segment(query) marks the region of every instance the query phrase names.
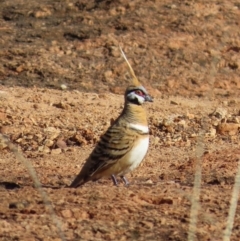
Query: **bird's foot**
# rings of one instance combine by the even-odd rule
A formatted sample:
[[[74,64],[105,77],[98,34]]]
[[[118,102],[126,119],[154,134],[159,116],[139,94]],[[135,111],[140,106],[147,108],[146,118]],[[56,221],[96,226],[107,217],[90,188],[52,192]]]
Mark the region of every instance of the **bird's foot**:
[[[124,182],[125,186],[129,186],[130,184],[126,177],[124,176],[120,176],[121,178]],[[115,176],[116,175],[111,175],[112,180],[115,186],[118,186],[118,182]]]
[[[125,176],[121,176],[121,177],[125,184],[125,186],[129,186],[130,184],[126,177]]]
[[[115,176],[116,175],[111,175],[112,180],[115,186],[118,186],[118,182]]]

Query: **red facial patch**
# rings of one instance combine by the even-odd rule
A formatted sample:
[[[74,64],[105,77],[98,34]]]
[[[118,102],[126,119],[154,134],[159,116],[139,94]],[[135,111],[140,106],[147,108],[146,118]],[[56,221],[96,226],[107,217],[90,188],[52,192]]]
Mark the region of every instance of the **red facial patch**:
[[[140,90],[136,90],[135,93],[140,96],[144,96],[144,93]]]

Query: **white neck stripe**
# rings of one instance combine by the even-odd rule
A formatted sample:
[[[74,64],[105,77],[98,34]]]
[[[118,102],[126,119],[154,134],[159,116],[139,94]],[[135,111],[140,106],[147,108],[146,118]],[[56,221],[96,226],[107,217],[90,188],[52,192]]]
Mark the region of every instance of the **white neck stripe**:
[[[128,126],[130,126],[130,128],[137,130],[138,130],[144,133],[148,133],[149,131],[149,130],[148,126],[143,125],[139,124],[132,124],[132,123]]]

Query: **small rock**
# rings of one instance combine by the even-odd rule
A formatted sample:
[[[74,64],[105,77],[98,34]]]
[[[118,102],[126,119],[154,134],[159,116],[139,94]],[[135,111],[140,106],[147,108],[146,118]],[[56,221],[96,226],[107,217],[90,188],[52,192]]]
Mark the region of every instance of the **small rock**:
[[[151,229],[155,226],[154,225],[152,222],[147,221],[141,221],[140,223],[145,227],[149,229]]]
[[[59,130],[54,127],[48,127],[44,129],[44,133],[46,133],[46,134],[48,138],[48,139],[52,140],[58,137],[60,133],[60,130]]]
[[[8,147],[8,146],[4,140],[3,141],[1,137],[0,139],[0,150],[2,150]]]
[[[179,105],[179,103],[172,100],[171,99],[170,104],[176,105]]]
[[[64,109],[68,110],[70,107],[71,106],[66,103],[60,102],[58,103],[54,103],[53,106],[57,108]]]
[[[153,184],[153,181],[150,179],[148,179],[145,183],[149,184]]]
[[[216,129],[215,128],[211,128],[206,134],[206,136],[213,137],[217,136],[216,135]]]
[[[225,118],[227,114],[227,110],[221,107],[217,107],[219,108],[215,108],[217,109],[212,113],[209,115],[214,116],[218,118],[221,119]]]
[[[42,151],[42,152],[46,153],[50,153],[50,151],[49,147],[45,146],[44,147]]]
[[[111,50],[110,55],[111,53],[111,56],[115,57],[119,57],[120,55],[119,48],[117,47],[112,47]]]
[[[39,146],[38,149],[39,152],[43,152],[44,148],[44,146]]]
[[[39,105],[35,103],[34,105],[33,103],[33,108],[35,109],[39,109]]]
[[[229,123],[233,123],[240,124],[240,118],[235,116],[231,116],[231,117],[227,119],[228,124]]]
[[[184,127],[186,126],[186,121],[185,120],[181,120],[177,123],[180,125]]]
[[[109,97],[105,94],[103,93],[101,93],[97,96],[102,99],[107,99]]]
[[[226,106],[228,106],[228,101],[223,101],[223,105]]]
[[[154,145],[157,145],[159,143],[160,139],[159,137],[155,137],[154,140]]]
[[[67,218],[71,218],[72,217],[72,213],[71,210],[67,209],[65,210],[63,210],[61,211],[62,217]]]
[[[66,90],[68,88],[67,85],[63,84],[60,85],[60,86],[62,90]]]
[[[7,99],[8,95],[9,94],[5,91],[0,90],[0,99]]]
[[[9,126],[2,126],[0,129],[0,133],[5,134],[9,134],[11,129]],[[1,119],[0,118],[0,120],[1,120]]]
[[[111,82],[113,80],[112,76],[113,74],[111,70],[107,70],[106,72],[105,70],[104,77],[107,82]]]
[[[190,113],[187,113],[186,115],[190,120],[193,119],[194,119],[195,115]]]
[[[168,44],[168,48],[173,51],[176,50],[177,50],[181,47],[180,46],[179,42],[172,40],[174,41],[169,41]]]
[[[55,149],[52,149],[51,154],[56,155],[60,154],[60,153],[63,151],[59,148]]]
[[[166,125],[166,129],[168,133],[173,133],[174,131],[174,127],[171,125],[167,126]]]
[[[173,4],[169,7],[172,9],[176,9],[178,7],[174,4]]]
[[[192,138],[197,137],[197,134],[195,133],[191,133],[190,136]]]
[[[52,14],[50,10],[51,9],[45,8],[43,8],[43,9],[36,11],[33,13],[32,14],[33,17],[38,18],[46,18],[46,17],[51,15]]]
[[[7,119],[7,115],[5,113],[1,112],[0,113],[0,121],[5,121]]]
[[[216,127],[217,126],[219,125],[219,121],[217,120],[212,120],[212,125]]]
[[[169,204],[173,204],[173,200],[174,199],[165,197],[163,198],[164,197],[161,197],[153,199],[152,203],[156,205]]]
[[[225,135],[227,134],[231,136],[234,135],[238,134],[240,128],[240,124],[232,123],[220,123],[217,127],[217,133],[222,134],[220,135]]]
[[[24,71],[25,70],[25,66],[23,65],[21,65],[16,68],[16,72],[20,73]]]
[[[73,214],[76,219],[88,219],[89,217],[89,216],[88,212],[83,210],[79,210],[79,207],[78,209],[74,209],[72,210]]]
[[[63,149],[67,148],[67,145],[65,141],[61,138],[59,138],[56,143],[57,147],[61,148],[59,149]]]
[[[44,141],[44,145],[47,147],[49,147],[53,146],[54,142],[53,140],[47,139]]]
[[[9,203],[9,209],[19,209],[20,210],[25,208],[30,204],[27,202],[23,201],[21,202],[15,202]]]

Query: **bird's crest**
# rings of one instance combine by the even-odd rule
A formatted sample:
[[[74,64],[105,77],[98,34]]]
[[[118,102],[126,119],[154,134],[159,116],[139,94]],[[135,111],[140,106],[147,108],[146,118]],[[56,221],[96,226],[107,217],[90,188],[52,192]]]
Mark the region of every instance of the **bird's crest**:
[[[140,84],[134,72],[134,71],[131,66],[125,54],[120,46],[119,46],[121,53],[129,68],[131,76],[132,76],[132,84],[135,86],[139,86]]]

